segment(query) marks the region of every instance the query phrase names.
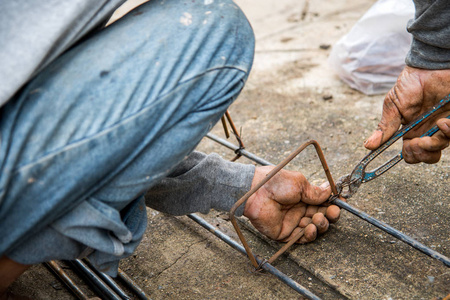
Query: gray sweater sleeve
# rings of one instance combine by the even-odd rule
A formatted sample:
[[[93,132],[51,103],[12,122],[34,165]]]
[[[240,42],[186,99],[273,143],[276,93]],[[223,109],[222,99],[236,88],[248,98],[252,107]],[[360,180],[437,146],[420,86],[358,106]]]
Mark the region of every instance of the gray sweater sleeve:
[[[166,178],[154,186],[146,193],[146,205],[157,210],[175,215],[182,215],[197,212],[207,213],[212,208],[219,210],[226,211],[230,210],[233,204],[246,193],[250,189],[255,169],[254,165],[249,165],[227,161],[221,158],[216,154],[207,155],[199,152],[194,152],[186,159]],[[244,204],[237,210],[237,215],[242,215]]]
[[[406,59],[406,64],[413,67],[428,69],[450,69],[450,1],[446,0],[414,0],[416,10],[414,19],[409,21],[408,26],[408,31],[413,35],[413,39],[411,47]]]
[[[18,1],[14,0],[0,0],[0,75],[0,106],[7,102],[21,87],[48,64],[91,31],[106,21],[125,0],[72,0],[68,1],[52,0],[41,1],[37,0]]]

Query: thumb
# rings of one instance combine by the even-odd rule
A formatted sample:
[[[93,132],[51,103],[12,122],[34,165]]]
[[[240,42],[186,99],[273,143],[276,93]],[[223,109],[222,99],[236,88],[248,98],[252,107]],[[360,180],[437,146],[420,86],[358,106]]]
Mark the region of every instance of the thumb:
[[[319,186],[317,186],[313,185],[306,181],[304,187],[303,185],[302,193],[303,191],[301,201],[305,203],[313,205],[317,205],[321,204],[327,200],[330,197],[331,193],[331,188],[328,182]]]
[[[383,107],[382,117],[377,129],[372,134],[364,143],[365,147],[370,150],[374,150],[376,149],[390,138],[399,128],[401,124],[402,117],[396,105],[398,101],[394,86],[386,96],[384,100]]]

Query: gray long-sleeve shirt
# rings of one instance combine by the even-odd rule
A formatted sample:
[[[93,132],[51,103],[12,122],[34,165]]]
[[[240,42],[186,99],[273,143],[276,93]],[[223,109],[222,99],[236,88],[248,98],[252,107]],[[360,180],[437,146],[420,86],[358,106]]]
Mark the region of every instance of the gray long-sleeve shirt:
[[[415,18],[409,21],[407,29],[412,34],[413,38],[411,48],[407,56],[406,61],[407,65],[419,68],[428,69],[450,69],[450,1],[446,0],[414,0],[415,6]]]
[[[146,205],[155,209],[175,215],[181,215],[196,212],[202,212],[206,213],[212,208],[220,210],[230,210],[233,204],[240,198],[250,189],[254,171],[254,166],[226,161],[221,158],[216,154],[206,155],[199,152],[193,152],[190,156],[173,171],[171,175],[161,181],[150,190],[146,195]],[[243,204],[237,211],[238,216],[242,214],[244,206]]]
[[[45,1],[33,0],[1,0],[0,6],[0,106],[7,102],[21,87],[48,64],[88,33],[110,17],[113,12],[126,0],[75,0],[67,1],[49,0]]]

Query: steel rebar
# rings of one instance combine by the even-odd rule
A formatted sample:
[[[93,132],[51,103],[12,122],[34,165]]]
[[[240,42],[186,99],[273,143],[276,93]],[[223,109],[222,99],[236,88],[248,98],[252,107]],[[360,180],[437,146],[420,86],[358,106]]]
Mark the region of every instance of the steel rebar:
[[[141,299],[145,300],[150,298],[144,291],[144,290],[137,285],[135,281],[134,281],[123,271],[119,268],[118,271],[118,276],[127,286],[129,288]]]
[[[450,267],[450,259],[447,257],[433,250],[426,246],[403,233],[390,226],[383,222],[372,217],[366,213],[358,209],[339,199],[335,199],[332,203],[348,211],[362,219],[368,222],[389,234],[404,242],[425,254],[442,262],[448,267]]]
[[[81,300],[88,300],[90,299],[75,283],[69,276],[59,265],[56,261],[50,261],[45,263],[45,264],[62,282],[68,287],[70,291],[72,291],[77,298]]]
[[[113,278],[112,278],[108,275],[96,269],[89,260],[85,259],[83,259],[83,261],[87,266],[89,268],[97,274],[103,282],[104,282],[120,297],[125,300],[129,300],[131,299],[119,285],[115,282]]]
[[[205,136],[208,138],[236,152],[238,152],[243,156],[259,164],[264,165],[272,165],[271,163],[267,161],[244,149],[241,149],[233,144],[225,140],[220,138],[213,134],[209,133]]]
[[[278,278],[283,282],[296,291],[309,299],[321,299],[298,283],[290,278],[285,274],[280,271],[274,267],[269,263],[262,260],[256,257],[258,264],[262,266],[263,269],[274,275]],[[195,214],[191,214],[187,216],[218,237],[226,243],[243,254],[247,255],[245,248],[225,234],[218,230],[213,226],[207,222],[202,218]]]
[[[100,294],[102,299],[115,300],[122,300],[122,298],[115,293],[112,289],[99,278],[95,272],[89,269],[81,260],[77,259],[78,260],[69,261],[75,269],[79,271],[80,275],[84,277],[86,281],[94,290]]]

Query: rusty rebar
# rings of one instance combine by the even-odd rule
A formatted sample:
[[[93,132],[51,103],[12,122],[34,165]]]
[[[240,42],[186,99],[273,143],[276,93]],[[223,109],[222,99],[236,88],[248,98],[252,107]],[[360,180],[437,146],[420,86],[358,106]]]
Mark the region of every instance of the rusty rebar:
[[[286,251],[297,241],[304,235],[304,228],[302,228],[298,231],[300,232],[295,233],[289,242],[287,243],[268,259],[267,262],[272,264],[274,261]]]
[[[230,136],[230,132],[228,128],[227,122],[227,120],[231,128],[232,132],[236,139],[239,145],[239,149],[244,149],[245,147],[242,138],[235,125],[228,110],[224,113],[224,114],[221,119],[222,124],[227,140]],[[236,156],[235,157],[231,159],[231,161],[235,161],[241,157],[242,155],[239,151],[235,151]]]
[[[221,120],[225,135],[227,139],[230,137],[230,133],[227,125],[225,115],[221,117]]]
[[[228,121],[237,140],[239,145],[239,148],[244,149],[242,148],[246,148],[245,147],[243,143],[242,138],[235,125],[228,110],[225,112],[225,116]]]
[[[240,155],[245,157],[261,165],[274,165],[269,162],[244,149],[242,149],[235,145],[213,134],[209,133],[206,136],[206,137],[226,147],[231,150],[232,150],[236,153],[239,153]]]
[[[45,264],[73,293],[78,299],[83,300],[87,300],[91,299],[79,288],[66,272],[61,268],[57,262],[52,260],[53,261],[46,262]],[[99,299],[97,298],[91,298],[94,299]]]

